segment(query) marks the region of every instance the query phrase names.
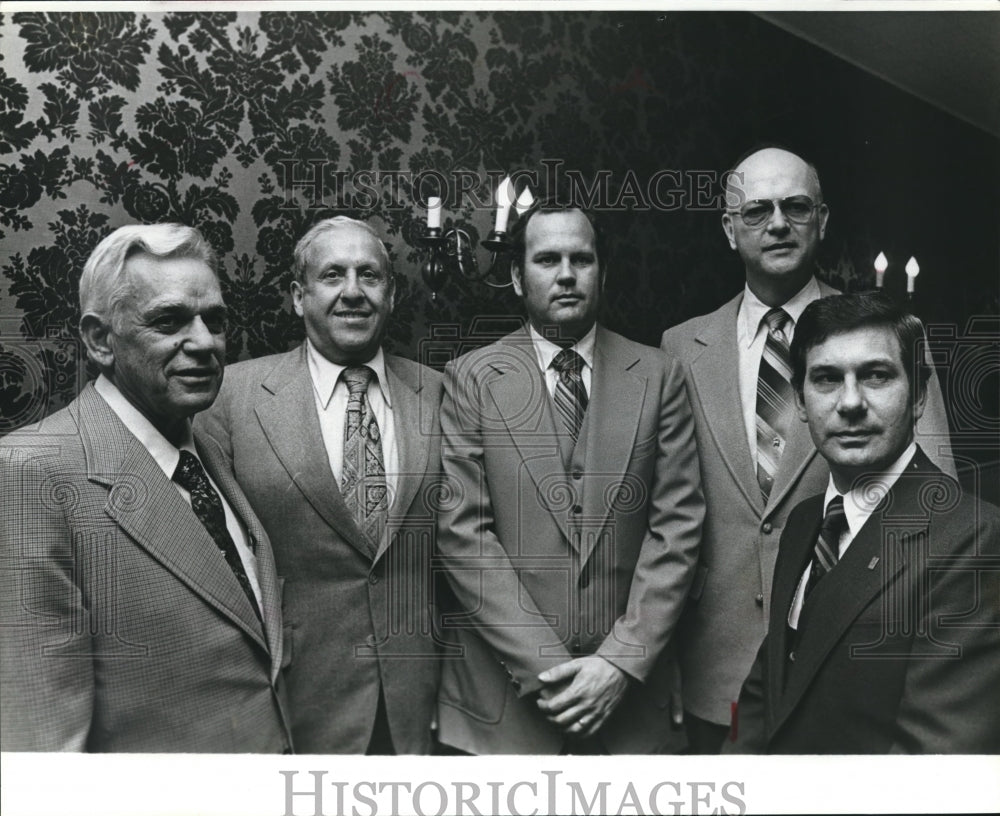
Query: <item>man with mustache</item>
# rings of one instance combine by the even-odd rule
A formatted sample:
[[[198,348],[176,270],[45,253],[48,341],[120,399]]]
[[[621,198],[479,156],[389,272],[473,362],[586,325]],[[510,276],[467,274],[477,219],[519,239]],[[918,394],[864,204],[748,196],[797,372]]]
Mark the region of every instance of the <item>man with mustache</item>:
[[[717,753],[726,737],[741,684],[766,631],[772,574],[781,533],[790,508],[826,485],[828,466],[817,454],[805,428],[795,421],[787,351],[798,317],[811,301],[836,291],[816,279],[816,256],[830,216],[815,168],[800,157],[782,148],[769,147],[754,151],[737,163],[727,185],[727,208],[721,222],[731,248],[738,253],[745,267],[745,289],[711,314],[689,320],[664,332],[661,347],[684,362],[694,415],[707,510],[701,557],[689,602],[679,628],[677,644],[682,681],[685,725],[692,752]],[[917,432],[928,454],[944,471],[954,474],[946,416],[937,378],[931,377],[927,407]]]
[[[197,230],[177,224],[121,227],[99,243],[88,259],[80,279],[81,333],[89,357],[102,373],[67,408],[0,441],[0,565],[0,746],[4,751],[179,752],[291,752],[280,671],[282,656],[281,598],[268,537],[227,468],[224,455],[213,441],[191,429],[191,417],[214,401],[223,377],[226,315],[211,248]]]
[[[831,475],[824,491],[802,502],[791,511],[781,538],[773,584],[769,630],[740,695],[735,752],[792,754],[929,753],[995,753],[1000,751],[1000,559],[1000,514],[996,507],[963,495],[958,484],[934,465],[914,439],[913,427],[924,409],[929,371],[920,349],[924,329],[919,320],[879,293],[825,297],[812,303],[801,313],[791,351],[795,405]]]
[[[395,281],[388,251],[370,224],[337,216],[317,223],[298,242],[294,255],[293,306],[305,325],[306,342],[293,351],[232,365],[216,405],[197,424],[223,448],[235,474],[271,537],[284,590],[285,646],[293,731],[298,752],[371,754],[426,753],[432,748],[431,727],[439,673],[439,656],[431,628],[431,556],[435,530],[434,499],[440,459],[439,409],[442,375],[416,363],[384,352],[380,344],[394,303]]]
[[[446,618],[445,627],[461,656],[444,659],[439,715],[441,741],[455,750],[472,754],[556,753],[645,753],[658,751],[669,735],[671,676],[667,645],[683,605],[697,557],[703,509],[692,419],[680,365],[660,352],[625,339],[596,323],[608,258],[593,217],[579,208],[542,201],[521,218],[513,230],[512,281],[526,308],[529,325],[495,343],[457,359],[447,366],[442,414],[443,468],[450,496],[440,514],[439,550],[463,612]]]

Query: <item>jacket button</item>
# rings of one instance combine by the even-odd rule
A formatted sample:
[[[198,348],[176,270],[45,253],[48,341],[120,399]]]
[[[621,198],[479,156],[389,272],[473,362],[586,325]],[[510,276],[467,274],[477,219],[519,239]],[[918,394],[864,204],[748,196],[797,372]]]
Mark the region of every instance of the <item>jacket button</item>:
[[[764,534],[770,534],[773,530],[773,525],[769,522],[764,522],[761,529]]]
[[[571,512],[574,515],[578,515],[582,513],[582,505],[577,504],[572,507]]]
[[[369,635],[365,638],[365,642],[368,647],[374,648],[376,645],[376,639],[374,635]]]
[[[763,606],[764,597],[762,593],[758,593],[755,597],[755,601],[758,606]]]
[[[794,663],[796,659],[796,656],[794,651],[790,651],[788,655],[788,661]]]
[[[578,470],[574,470],[571,475],[574,480],[580,480],[582,477],[582,472]]]
[[[373,572],[369,576],[369,583],[372,585],[376,585],[379,581],[378,575]]]

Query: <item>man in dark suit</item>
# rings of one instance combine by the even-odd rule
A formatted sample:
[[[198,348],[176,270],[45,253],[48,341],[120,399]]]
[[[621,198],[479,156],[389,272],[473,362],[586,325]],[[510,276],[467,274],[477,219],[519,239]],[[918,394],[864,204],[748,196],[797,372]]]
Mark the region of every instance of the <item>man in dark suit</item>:
[[[677,648],[682,680],[685,724],[691,749],[697,753],[717,753],[730,728],[731,710],[765,631],[778,541],[789,510],[803,499],[823,489],[828,473],[825,461],[817,455],[805,427],[795,421],[786,353],[800,315],[809,302],[836,291],[816,279],[816,256],[829,216],[815,168],[793,153],[777,148],[765,148],[746,155],[730,176],[722,223],[727,239],[745,265],[745,290],[714,312],[673,327],[664,333],[661,347],[684,363],[694,416],[707,511],[700,559],[688,606],[678,629]],[[953,474],[946,414],[936,377],[929,384],[927,410],[916,431],[932,461]]]
[[[0,441],[0,684],[0,746],[4,750],[170,752],[290,752],[290,741],[279,674],[282,655],[280,594],[268,537],[230,474],[218,445],[191,430],[190,416],[212,404],[223,377],[226,314],[210,248],[197,230],[174,224],[122,227],[103,240],[89,257],[80,281],[82,339],[101,374],[67,408]]]
[[[703,508],[692,420],[679,364],[658,351],[627,340],[596,323],[606,260],[592,217],[577,208],[540,203],[520,220],[513,231],[512,279],[529,317],[526,328],[448,364],[442,410],[443,468],[451,496],[440,512],[439,549],[464,613],[444,625],[461,648],[462,658],[444,660],[439,710],[440,738],[445,744],[467,753],[645,753],[662,746],[669,730],[670,664],[665,650],[687,593],[698,548]]]
[[[826,297],[809,305],[801,315],[791,350],[796,407],[831,475],[825,492],[801,503],[791,512],[781,538],[773,586],[769,629],[739,698],[735,752],[788,753],[997,753],[1000,747],[1000,511],[963,494],[957,483],[934,465],[914,441],[913,424],[924,409],[928,371],[920,347],[924,332],[921,322],[880,293]]]
[[[299,242],[295,251],[294,309],[304,319],[307,341],[294,351],[232,365],[215,406],[198,419],[198,426],[222,446],[236,477],[272,538],[278,571],[283,580],[287,674],[297,751],[312,753],[427,753],[431,747],[431,727],[440,665],[431,626],[431,559],[434,536],[434,489],[440,461],[439,409],[442,375],[415,363],[383,352],[380,341],[393,306],[395,283],[387,250],[369,224],[340,216],[316,224]]]

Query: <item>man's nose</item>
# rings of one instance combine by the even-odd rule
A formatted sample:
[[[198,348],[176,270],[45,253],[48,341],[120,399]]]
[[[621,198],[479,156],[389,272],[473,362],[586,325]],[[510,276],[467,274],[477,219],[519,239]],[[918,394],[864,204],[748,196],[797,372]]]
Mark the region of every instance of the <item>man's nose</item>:
[[[570,258],[564,258],[559,267],[557,278],[558,282],[565,285],[570,285],[576,281],[576,273]]]
[[[216,337],[200,316],[195,316],[189,325],[184,342],[184,349],[189,353],[210,353],[214,351],[216,343]]]
[[[784,215],[780,203],[775,202],[773,210],[766,224],[766,229],[770,232],[782,232],[789,229],[789,224]]]
[[[345,276],[343,287],[341,291],[341,297],[348,299],[355,300],[363,298],[364,294],[360,285],[359,278],[355,270],[350,269]]]
[[[867,409],[864,392],[854,377],[846,377],[840,392],[837,407],[838,411],[842,414],[856,414]]]

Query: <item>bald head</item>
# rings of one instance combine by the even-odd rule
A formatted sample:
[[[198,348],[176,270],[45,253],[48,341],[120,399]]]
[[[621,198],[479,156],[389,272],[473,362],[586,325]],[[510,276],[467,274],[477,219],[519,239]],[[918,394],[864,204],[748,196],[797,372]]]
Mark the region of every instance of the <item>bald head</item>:
[[[816,168],[795,154],[780,148],[769,147],[752,153],[741,161],[730,176],[727,186],[727,208],[722,220],[724,231],[732,249],[736,250],[744,262],[747,282],[752,292],[769,306],[781,306],[797,293],[809,280],[815,270],[816,255],[825,231],[829,213],[824,202]],[[799,206],[788,210],[802,209],[803,198],[808,211],[805,220],[796,216],[789,218],[780,203],[793,198]],[[751,212],[762,207],[770,213],[761,223],[752,223]]]

